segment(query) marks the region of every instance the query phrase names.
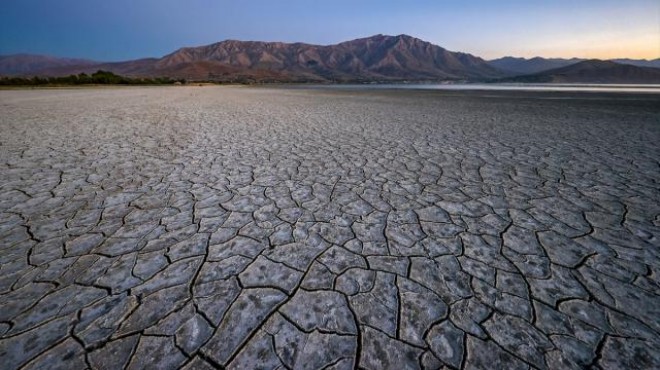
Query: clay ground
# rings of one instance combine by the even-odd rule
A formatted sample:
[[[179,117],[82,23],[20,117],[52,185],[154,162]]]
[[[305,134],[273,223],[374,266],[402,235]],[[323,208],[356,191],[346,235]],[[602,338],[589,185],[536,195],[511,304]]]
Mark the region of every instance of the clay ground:
[[[435,368],[598,368],[660,368],[660,96],[627,94],[401,91],[207,87],[108,88],[0,91],[0,359],[3,369],[284,368],[380,369]]]

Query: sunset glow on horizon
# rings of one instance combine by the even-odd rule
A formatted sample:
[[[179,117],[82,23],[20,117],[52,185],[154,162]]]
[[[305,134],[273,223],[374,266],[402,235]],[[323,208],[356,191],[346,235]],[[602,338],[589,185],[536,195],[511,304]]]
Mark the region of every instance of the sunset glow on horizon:
[[[609,35],[586,37],[582,39],[577,38],[552,42],[546,41],[533,50],[525,49],[514,50],[512,56],[531,58],[539,56],[546,58],[570,58],[574,57],[588,59],[615,59],[619,58],[642,59],[650,60],[660,58],[660,31],[654,33],[648,32],[632,36],[626,35]],[[490,59],[506,56],[500,52],[495,51],[491,53],[484,53],[479,56]]]

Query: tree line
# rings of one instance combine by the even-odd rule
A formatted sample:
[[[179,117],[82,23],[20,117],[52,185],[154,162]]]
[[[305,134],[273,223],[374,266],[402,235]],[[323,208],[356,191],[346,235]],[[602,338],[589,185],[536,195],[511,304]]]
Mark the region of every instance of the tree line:
[[[168,77],[142,78],[136,78],[121,76],[108,71],[100,70],[90,75],[83,73],[62,77],[41,77],[37,76],[31,77],[0,77],[0,86],[42,86],[73,85],[88,85],[92,84],[109,85],[160,85],[173,84],[178,82],[182,84],[186,82],[184,79],[172,79]]]

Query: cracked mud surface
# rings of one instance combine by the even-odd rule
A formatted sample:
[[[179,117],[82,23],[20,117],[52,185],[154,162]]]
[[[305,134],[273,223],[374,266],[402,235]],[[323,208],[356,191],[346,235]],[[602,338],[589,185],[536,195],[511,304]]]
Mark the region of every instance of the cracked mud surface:
[[[660,166],[660,96],[580,94],[575,98],[550,93],[402,92],[297,90],[226,87],[182,87],[29,91],[0,91],[0,353],[3,368],[121,369],[290,368],[320,369],[551,368],[660,368]]]

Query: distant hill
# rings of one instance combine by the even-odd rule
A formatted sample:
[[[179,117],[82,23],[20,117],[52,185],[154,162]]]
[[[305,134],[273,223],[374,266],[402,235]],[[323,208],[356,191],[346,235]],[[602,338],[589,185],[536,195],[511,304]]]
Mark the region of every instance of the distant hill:
[[[156,58],[147,58],[121,62],[98,62],[93,64],[75,65],[66,65],[62,66],[56,65],[47,67],[28,73],[22,75],[53,76],[66,76],[66,75],[82,73],[90,74],[99,70],[108,71],[126,76],[143,77],[153,77],[152,75],[144,72],[149,70],[157,60]]]
[[[612,59],[611,61],[622,64],[627,64],[642,67],[660,68],[660,58],[652,60],[641,60],[629,59],[625,58],[623,59]]]
[[[610,61],[594,60],[587,60],[567,66],[537,73],[505,79],[501,82],[542,83],[613,83],[644,84],[651,83],[656,84],[660,83],[660,69],[647,67],[639,67],[631,65],[621,64]]]
[[[30,74],[46,69],[69,67],[83,67],[98,64],[98,62],[82,59],[60,58],[50,56],[26,54],[14,54],[16,55],[0,56],[0,75],[10,76]]]
[[[583,59],[574,58],[570,59],[552,58],[545,58],[537,57],[529,59],[513,57],[504,57],[487,62],[492,66],[501,70],[513,76],[518,75],[524,75],[536,73],[552,69],[559,68],[583,61]]]
[[[387,81],[420,80],[427,81],[477,79],[501,77],[502,73],[482,59],[466,53],[452,52],[431,43],[406,35],[393,36],[378,35],[327,46],[298,43],[258,42],[229,40],[205,46],[183,48],[161,58],[112,63],[70,65],[54,64],[24,70],[21,74],[62,75],[83,72],[87,73],[101,69],[128,76],[165,76],[177,78],[216,80],[252,79],[257,80],[319,81]],[[0,73],[5,73],[1,68]]]
[[[504,57],[498,59],[487,61],[490,65],[512,76],[532,74],[540,72],[563,67],[578,63],[588,59],[572,58],[568,59],[560,58],[549,58],[535,57],[530,59],[513,57]],[[634,65],[640,67],[645,67],[660,68],[660,59],[650,60],[622,59],[612,59],[611,61],[620,64]]]

